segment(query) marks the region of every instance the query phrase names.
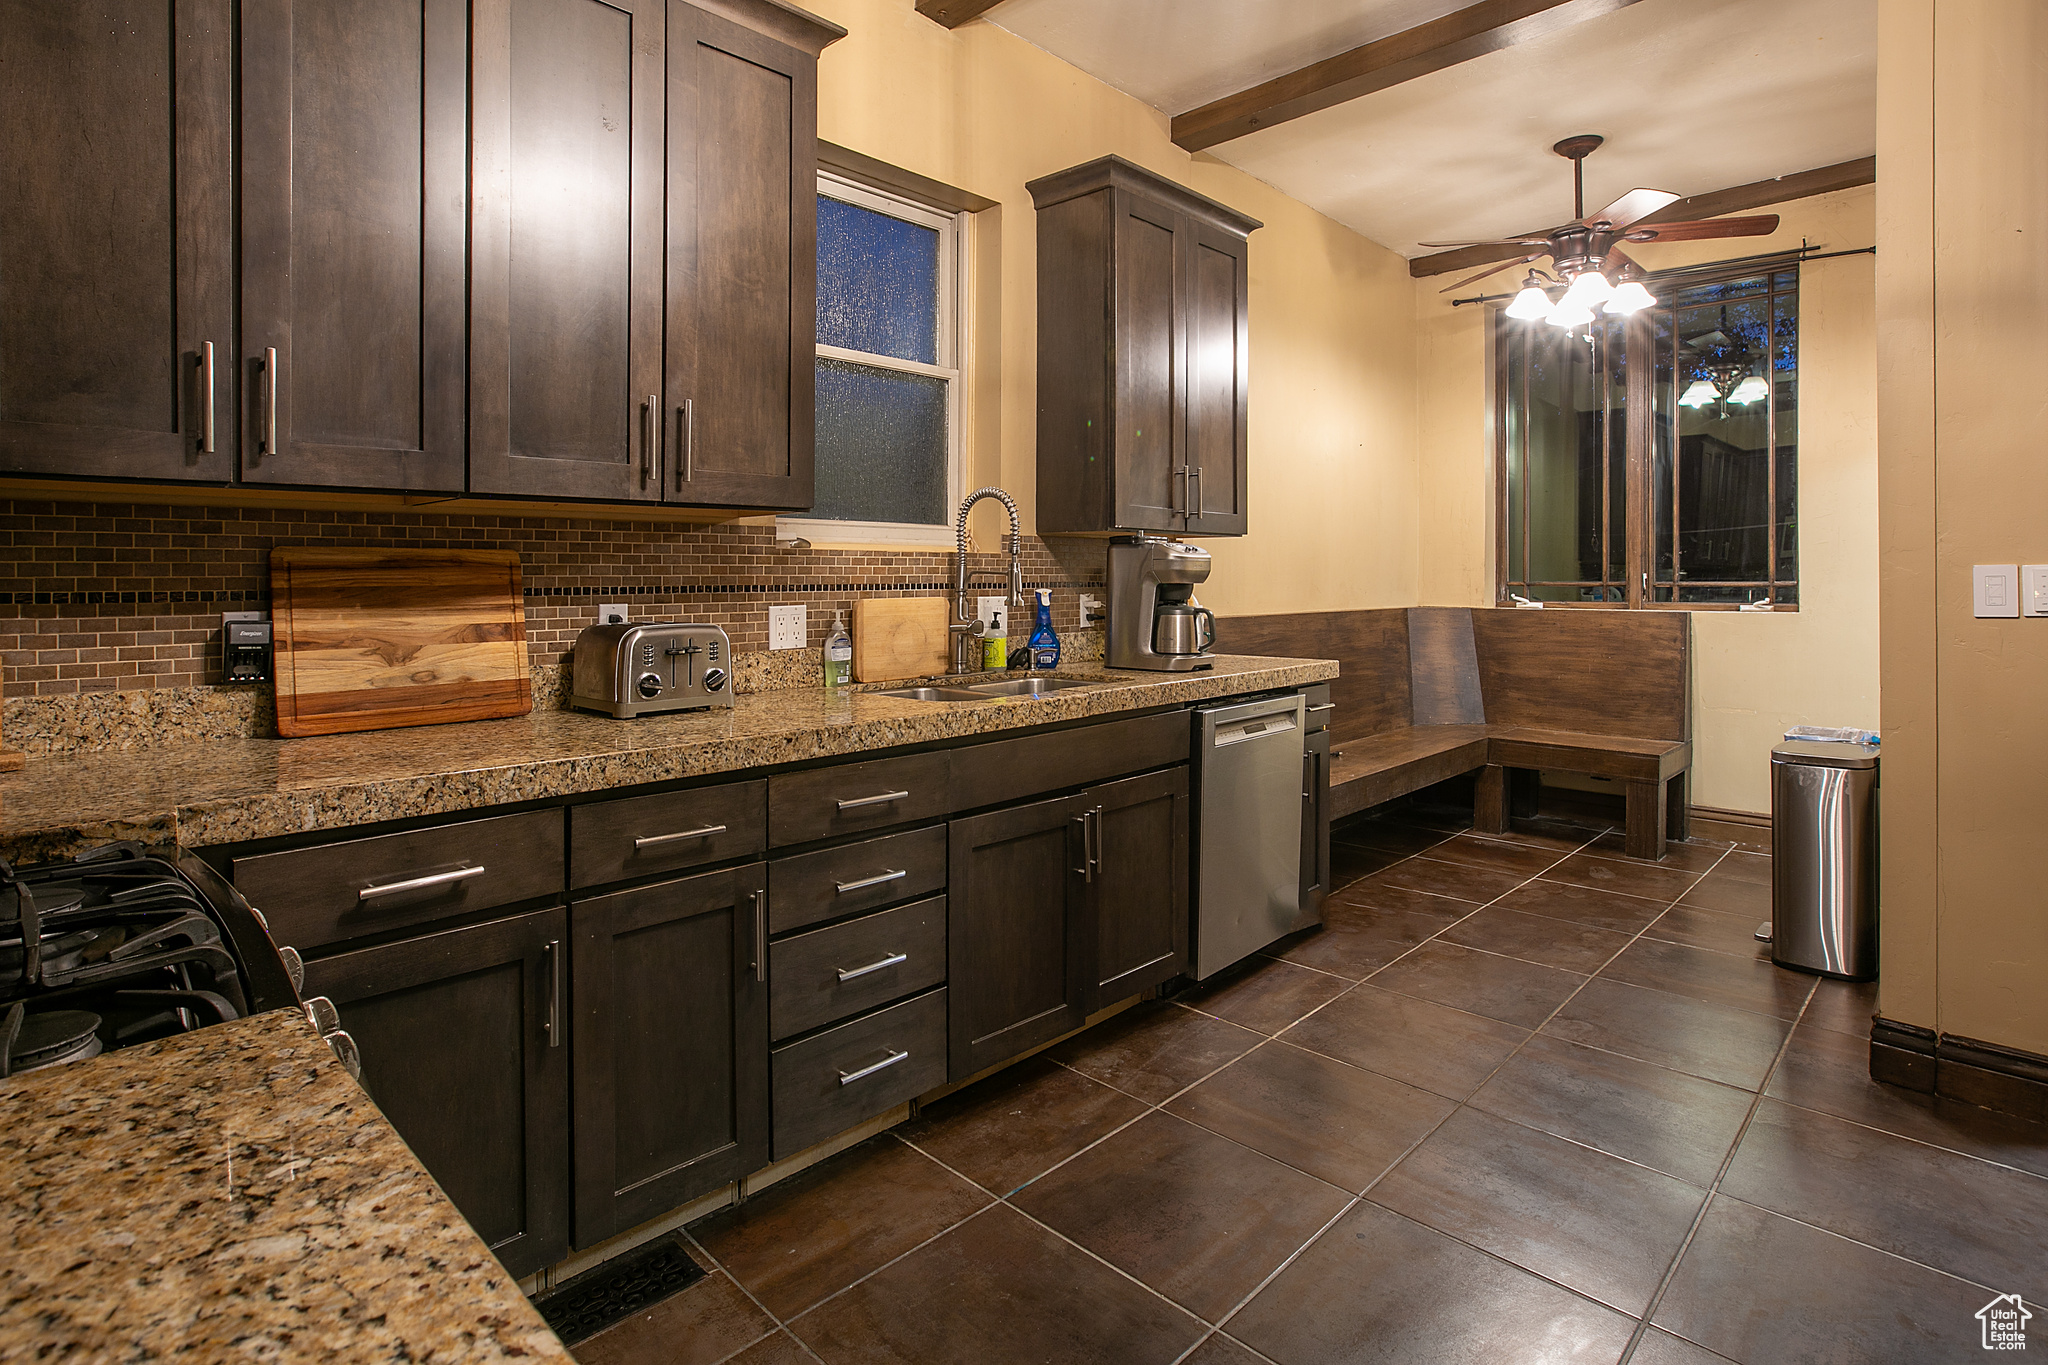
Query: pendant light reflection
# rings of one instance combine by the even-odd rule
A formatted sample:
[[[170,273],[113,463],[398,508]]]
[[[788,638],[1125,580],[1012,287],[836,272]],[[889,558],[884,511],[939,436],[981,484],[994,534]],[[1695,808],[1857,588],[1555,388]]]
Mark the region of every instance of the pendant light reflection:
[[[1684,392],[1678,400],[1680,405],[1696,409],[1702,408],[1718,401],[1719,395],[1710,381],[1706,379],[1696,379]]]
[[[1747,405],[1760,401],[1768,395],[1768,387],[1765,380],[1759,376],[1751,375],[1742,380],[1729,396],[1729,402],[1741,405]]]

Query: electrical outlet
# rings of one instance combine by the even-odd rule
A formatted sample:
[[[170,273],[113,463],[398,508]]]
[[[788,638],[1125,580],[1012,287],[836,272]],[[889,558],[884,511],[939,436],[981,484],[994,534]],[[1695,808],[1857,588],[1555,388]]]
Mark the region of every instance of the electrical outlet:
[[[1084,593],[1080,595],[1079,603],[1081,618],[1084,625],[1100,623],[1106,619],[1106,613],[1102,599],[1092,594]]]
[[[807,642],[807,607],[800,604],[770,605],[769,610],[769,649],[774,650],[803,649]]]
[[[2048,617],[2048,565],[2023,565],[2021,569],[2022,599],[2022,615],[2030,617]]]
[[[598,616],[598,625],[629,624],[630,618],[627,604],[600,604]]]
[[[987,635],[1006,634],[1009,616],[1008,599],[1002,596],[979,596],[976,600],[977,614]]]

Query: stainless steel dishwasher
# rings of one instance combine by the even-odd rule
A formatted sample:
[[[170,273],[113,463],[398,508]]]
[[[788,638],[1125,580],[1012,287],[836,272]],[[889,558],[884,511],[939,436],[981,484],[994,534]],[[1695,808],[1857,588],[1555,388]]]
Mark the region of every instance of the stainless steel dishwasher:
[[[1305,701],[1299,693],[1194,710],[1194,900],[1193,977],[1202,980],[1292,931],[1320,921],[1315,909],[1303,910],[1301,892]]]

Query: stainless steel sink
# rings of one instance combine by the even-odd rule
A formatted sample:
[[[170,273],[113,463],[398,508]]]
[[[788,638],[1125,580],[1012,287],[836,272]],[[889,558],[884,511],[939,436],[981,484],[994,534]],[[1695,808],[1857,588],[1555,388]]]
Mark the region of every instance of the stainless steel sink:
[[[984,696],[1038,696],[1057,691],[1094,686],[1090,682],[1049,678],[1027,678],[1015,680],[968,685],[964,690]]]
[[[879,691],[873,694],[877,696],[924,701],[959,702],[991,701],[991,695],[979,690],[938,687],[915,687]]]

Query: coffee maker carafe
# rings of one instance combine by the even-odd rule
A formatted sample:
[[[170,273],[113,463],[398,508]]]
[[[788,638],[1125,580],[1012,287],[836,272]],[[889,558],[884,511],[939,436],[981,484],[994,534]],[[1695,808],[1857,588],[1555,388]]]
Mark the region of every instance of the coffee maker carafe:
[[[1109,546],[1109,608],[1107,661],[1110,667],[1160,671],[1185,671],[1213,667],[1207,653],[1215,644],[1214,614],[1194,600],[1193,589],[1208,578],[1212,560],[1206,549],[1166,539],[1139,535],[1114,539]]]

